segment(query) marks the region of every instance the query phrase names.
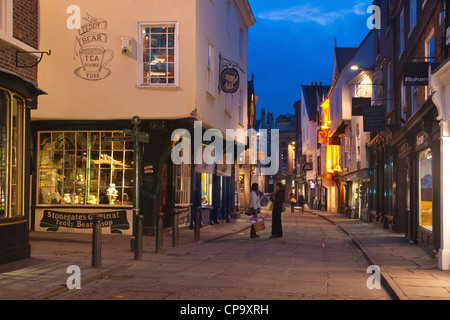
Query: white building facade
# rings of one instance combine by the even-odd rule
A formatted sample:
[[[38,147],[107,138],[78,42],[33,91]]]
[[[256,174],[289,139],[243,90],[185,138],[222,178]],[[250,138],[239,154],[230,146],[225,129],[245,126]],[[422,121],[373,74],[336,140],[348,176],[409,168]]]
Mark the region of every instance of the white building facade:
[[[150,135],[150,140],[140,145],[141,167],[154,166],[154,175],[144,175],[141,181],[140,204],[145,226],[154,227],[157,211],[169,215],[175,207],[187,209],[183,222],[189,225],[193,206],[202,207],[204,222],[216,222],[231,216],[231,196],[235,182],[235,166],[193,165],[186,163],[175,165],[171,162],[172,132],[180,128],[186,129],[194,137],[194,121],[202,122],[202,130],[214,128],[225,134],[226,129],[247,129],[247,63],[248,29],[256,22],[247,1],[206,1],[200,0],[178,1],[135,0],[123,1],[78,1],[75,7],[72,2],[43,0],[40,4],[41,22],[40,46],[52,49],[52,58],[43,62],[39,72],[40,81],[48,88],[48,95],[39,101],[44,107],[33,114],[36,164],[33,182],[34,197],[32,201],[36,230],[64,230],[84,232],[86,212],[108,213],[111,218],[110,226],[113,233],[129,233],[132,214],[134,151],[131,141],[111,142],[107,138],[124,137],[123,129],[133,129],[132,118],[137,115],[141,119],[140,130]],[[235,93],[225,93],[220,87],[220,73],[227,68],[235,70],[240,80],[234,81]],[[183,143],[193,144],[188,138]]]

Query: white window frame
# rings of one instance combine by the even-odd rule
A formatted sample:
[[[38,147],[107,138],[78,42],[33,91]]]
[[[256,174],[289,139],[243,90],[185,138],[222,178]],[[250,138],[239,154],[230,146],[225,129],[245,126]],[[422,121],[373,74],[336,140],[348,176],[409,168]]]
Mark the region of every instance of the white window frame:
[[[12,37],[13,33],[13,1],[11,0],[0,0],[0,39],[4,36]]]
[[[405,87],[404,82],[402,79],[401,86],[401,116],[404,121],[408,120],[407,119],[407,110],[406,93],[406,85]],[[406,112],[405,110],[406,107]]]
[[[434,27],[427,37],[425,41],[425,57],[431,57],[431,48],[430,44],[432,39],[434,38],[434,43],[436,41]],[[430,92],[429,86],[425,86],[425,100],[429,98]],[[433,54],[433,58],[430,58],[429,60],[430,62],[434,62],[436,53],[435,46],[433,49],[434,53]]]
[[[163,21],[161,22],[138,22],[137,30],[138,34],[138,38],[137,51],[138,49],[137,58],[138,62],[137,83],[137,88],[164,88],[179,87],[180,83],[179,66],[179,21]],[[158,26],[164,26],[168,26],[173,25],[175,29],[175,41],[174,48],[175,52],[174,57],[175,62],[174,71],[174,84],[163,84],[159,83],[155,84],[149,84],[143,83],[144,47],[143,34],[143,30],[145,27]]]
[[[400,15],[399,30],[400,51],[399,56],[399,60],[402,55],[404,51],[405,47],[405,23],[404,8],[403,8]]]
[[[417,0],[410,0],[410,29],[408,37],[411,36],[412,33],[417,23],[417,13],[418,9],[417,4]]]
[[[242,127],[244,124],[244,109],[243,111],[244,105],[244,92],[242,88],[240,88],[239,91],[239,123]]]
[[[206,52],[206,64],[207,68],[206,83],[206,91],[210,96],[215,97],[215,77],[216,79],[215,72],[215,50],[214,46],[211,42],[207,41]]]
[[[410,87],[411,93],[411,97],[410,95],[411,103],[411,117],[417,112],[419,107],[418,102],[418,87],[416,86],[412,86]]]

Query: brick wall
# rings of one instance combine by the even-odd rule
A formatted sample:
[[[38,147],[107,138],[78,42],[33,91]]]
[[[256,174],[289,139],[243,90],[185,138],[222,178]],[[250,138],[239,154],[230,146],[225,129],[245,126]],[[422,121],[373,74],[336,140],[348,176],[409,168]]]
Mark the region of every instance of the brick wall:
[[[25,43],[34,48],[38,49],[38,23],[39,19],[38,0],[13,0],[13,37]]]
[[[39,41],[38,30],[39,15],[38,8],[38,0],[13,0],[13,37],[37,50]],[[0,39],[0,68],[3,69],[14,72],[28,81],[37,84],[37,66],[30,68],[20,68],[16,66],[16,51],[25,51],[4,40]],[[38,58],[36,56],[29,54],[20,54],[18,61],[19,65],[24,65],[28,66],[33,65],[37,62]]]

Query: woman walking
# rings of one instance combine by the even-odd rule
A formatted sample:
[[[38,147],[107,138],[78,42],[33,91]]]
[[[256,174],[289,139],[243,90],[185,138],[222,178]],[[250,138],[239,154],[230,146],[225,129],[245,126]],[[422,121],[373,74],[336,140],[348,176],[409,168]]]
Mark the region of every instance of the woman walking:
[[[279,238],[283,236],[282,227],[281,216],[285,199],[285,192],[282,183],[277,183],[276,187],[276,191],[272,194],[272,200],[274,204],[273,208],[272,217],[272,234],[270,238]]]
[[[254,214],[259,214],[260,212],[261,205],[260,200],[260,193],[258,189],[258,185],[259,184],[255,183],[251,186],[250,200],[250,204],[249,208],[251,208],[254,210]],[[250,238],[253,238],[260,237],[255,231],[253,225],[251,227],[250,234]]]

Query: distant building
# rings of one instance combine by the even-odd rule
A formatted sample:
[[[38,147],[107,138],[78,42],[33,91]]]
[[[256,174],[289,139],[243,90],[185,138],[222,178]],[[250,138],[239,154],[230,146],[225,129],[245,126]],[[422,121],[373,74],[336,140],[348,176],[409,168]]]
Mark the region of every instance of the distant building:
[[[301,85],[301,99],[294,104],[296,115],[296,172],[295,170],[296,177],[297,191],[296,196],[302,194],[310,207],[326,209],[327,200],[326,195],[327,189],[322,188],[321,161],[320,146],[318,143],[317,137],[321,121],[321,104],[323,100],[328,94],[330,87],[329,85],[322,85],[322,83],[311,83],[311,85]]]
[[[285,189],[286,202],[290,201],[288,196],[292,193],[296,193],[295,188],[296,188],[295,181],[295,129],[296,131],[295,124],[294,115],[290,114],[286,115],[280,115],[276,120],[275,125],[275,129],[279,130],[279,162],[280,168],[277,174],[273,177],[275,185],[280,182],[284,185]]]

